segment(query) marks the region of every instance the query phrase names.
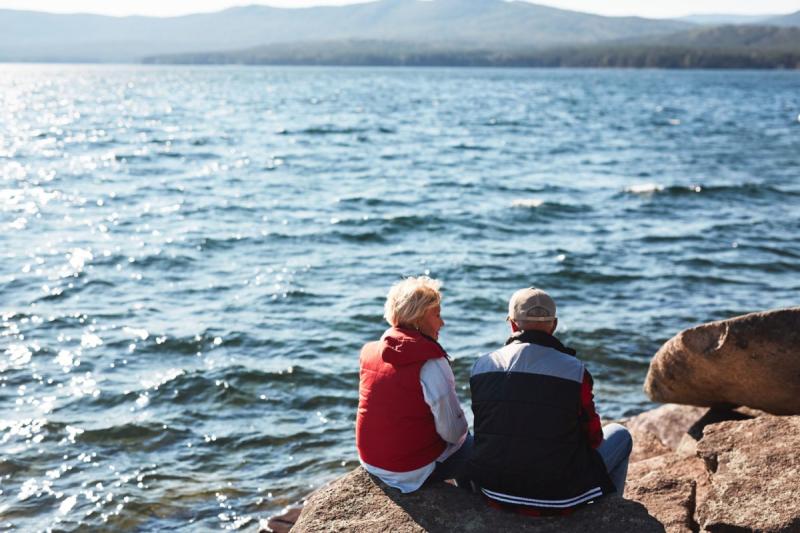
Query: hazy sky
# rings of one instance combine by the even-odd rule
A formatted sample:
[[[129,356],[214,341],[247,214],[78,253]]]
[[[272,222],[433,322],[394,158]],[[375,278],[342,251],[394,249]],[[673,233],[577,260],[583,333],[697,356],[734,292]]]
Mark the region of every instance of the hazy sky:
[[[258,3],[283,7],[303,7],[313,5],[328,5],[353,3],[357,0],[0,0],[0,8],[35,10],[55,12],[83,12],[116,15],[138,14],[160,16],[167,16],[206,11],[215,11],[232,6]],[[543,0],[534,2],[557,7],[606,15],[635,15],[649,17],[675,17],[688,14],[709,13],[753,14],[784,14],[800,10],[800,0],[677,0],[650,2],[639,0]]]

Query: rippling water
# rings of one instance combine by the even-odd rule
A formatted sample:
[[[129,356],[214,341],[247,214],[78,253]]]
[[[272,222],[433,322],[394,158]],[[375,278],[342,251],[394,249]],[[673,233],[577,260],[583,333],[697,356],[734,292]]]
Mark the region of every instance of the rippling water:
[[[443,345],[451,354],[464,405],[468,408],[467,377],[475,356],[505,339],[505,302],[514,289],[534,283],[551,291],[560,306],[562,337],[579,350],[595,375],[597,402],[605,418],[632,414],[649,407],[640,389],[650,357],[666,338],[698,322],[798,303],[800,261],[800,77],[797,73],[526,70],[116,67],[0,65],[0,520],[2,528],[75,530],[98,526],[122,529],[255,529],[260,519],[356,465],[353,432],[359,346],[383,332],[382,301],[389,286],[403,275],[427,273],[445,281]]]

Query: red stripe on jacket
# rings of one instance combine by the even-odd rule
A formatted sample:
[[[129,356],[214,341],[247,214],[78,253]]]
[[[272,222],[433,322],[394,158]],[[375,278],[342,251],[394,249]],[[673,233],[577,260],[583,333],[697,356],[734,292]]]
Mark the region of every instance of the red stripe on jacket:
[[[596,411],[593,399],[593,380],[588,370],[585,370],[581,386],[581,406],[579,414],[582,426],[592,448],[598,448],[603,440],[603,435],[601,421],[599,416]]]

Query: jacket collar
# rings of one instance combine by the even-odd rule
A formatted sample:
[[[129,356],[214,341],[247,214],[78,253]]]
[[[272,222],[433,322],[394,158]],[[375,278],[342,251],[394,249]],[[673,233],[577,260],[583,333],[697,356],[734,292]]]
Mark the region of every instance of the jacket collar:
[[[442,357],[448,357],[446,352],[437,341],[413,329],[397,327],[392,327],[381,336],[381,357],[387,363],[397,366],[401,366]]]
[[[542,331],[532,330],[518,331],[510,336],[506,342],[506,345],[516,342],[541,345],[555,349],[563,353],[574,356],[576,355],[576,351],[569,347],[563,345],[557,338]]]

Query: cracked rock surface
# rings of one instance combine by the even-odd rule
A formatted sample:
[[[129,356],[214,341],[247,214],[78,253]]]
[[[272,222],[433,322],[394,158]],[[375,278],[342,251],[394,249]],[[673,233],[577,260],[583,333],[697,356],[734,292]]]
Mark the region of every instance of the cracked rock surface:
[[[800,531],[800,454],[797,449],[800,444],[800,417],[762,416],[751,420],[723,422],[709,426],[697,446],[697,452],[709,468],[711,485],[708,496],[696,512],[702,529],[709,531],[731,531],[746,530],[767,532]]]
[[[800,416],[771,416],[745,409],[732,411],[710,410],[702,416],[681,436],[677,447],[663,454],[632,462],[629,468],[625,497],[642,503],[652,515],[662,523],[668,532],[706,531],[711,532],[800,532]],[[653,420],[659,414],[657,409],[641,415]],[[636,417],[625,423],[638,427]],[[677,436],[669,433],[670,442],[674,442]]]

